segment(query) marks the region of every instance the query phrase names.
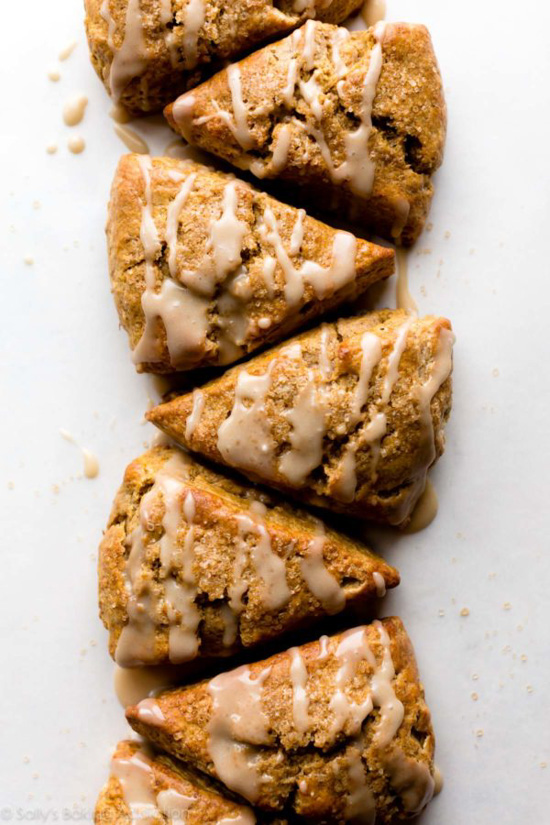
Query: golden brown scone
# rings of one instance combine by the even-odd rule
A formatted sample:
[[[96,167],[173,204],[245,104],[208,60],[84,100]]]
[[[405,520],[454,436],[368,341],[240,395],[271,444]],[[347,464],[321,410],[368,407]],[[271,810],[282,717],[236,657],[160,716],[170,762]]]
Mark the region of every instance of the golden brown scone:
[[[236,468],[251,478],[290,493],[310,503],[371,520],[404,526],[425,486],[427,471],[444,450],[444,425],[451,411],[452,334],[449,320],[432,316],[418,319],[401,310],[379,310],[315,328],[228,371],[199,390],[180,396],[151,410],[146,416],[167,434],[196,453]]]
[[[257,820],[251,809],[226,798],[206,785],[205,781],[194,775],[165,755],[153,754],[147,746],[135,741],[120,741],[112,758],[110,778],[98,797],[94,814],[95,825],[128,825],[141,821],[164,823],[181,821],[189,825],[220,825],[224,823],[235,825],[253,825]]]
[[[237,56],[278,35],[285,34],[313,16],[330,23],[339,23],[362,5],[362,0],[233,0],[229,3],[218,0],[96,0],[85,0],[87,34],[92,63],[99,77],[114,100],[135,114],[157,112],[179,93],[197,84],[212,65]]]
[[[128,333],[137,370],[165,373],[201,366],[231,363],[265,343],[280,340],[289,332],[347,300],[354,299],[375,282],[392,274],[394,267],[394,251],[355,238],[351,233],[335,230],[307,216],[305,211],[287,206],[243,182],[203,166],[167,158],[127,155],[120,160],[112,188],[107,229],[111,284],[121,323]]]
[[[399,583],[399,573],[360,544],[327,529],[315,518],[208,469],[177,448],[157,447],[145,453],[128,467],[99,550],[99,588],[100,616],[109,632],[109,650],[122,666],[151,665],[186,662],[198,656],[224,656],[275,637],[322,616],[338,613],[349,604],[374,598]]]
[[[433,193],[431,177],[442,161],[446,124],[446,112],[441,79],[429,34],[424,26],[400,23],[379,24],[370,30],[354,32],[309,20],[304,27],[282,40],[264,48],[224,70],[180,98],[164,111],[171,126],[192,143],[262,178],[277,178],[301,189],[299,194],[320,209],[346,214],[353,221],[403,245],[411,245],[422,231]]]
[[[191,686],[167,691],[127,709],[126,716],[133,728],[169,752],[216,779],[262,810],[282,811],[286,806],[308,819],[323,823],[366,822],[388,823],[405,819],[425,808],[434,791],[434,735],[411,644],[400,618],[391,618],[313,642]]]

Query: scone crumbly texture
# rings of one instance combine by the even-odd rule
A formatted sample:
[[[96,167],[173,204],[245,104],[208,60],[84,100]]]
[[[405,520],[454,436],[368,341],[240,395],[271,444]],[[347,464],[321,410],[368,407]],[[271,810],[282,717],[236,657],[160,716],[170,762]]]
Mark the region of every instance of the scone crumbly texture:
[[[427,471],[444,450],[444,425],[450,413],[453,334],[448,319],[429,316],[419,319],[401,310],[381,310],[324,324],[233,368],[195,392],[182,395],[149,411],[147,417],[174,440],[214,461],[230,465],[249,476],[316,505],[384,523],[405,525],[425,486]]]
[[[196,85],[212,66],[239,55],[278,35],[286,34],[312,16],[330,23],[340,23],[362,5],[362,0],[276,0],[233,0],[229,3],[217,0],[101,0],[85,0],[87,36],[92,64],[112,98],[134,114],[145,114],[159,111],[179,93]]]
[[[422,230],[433,194],[432,176],[442,161],[446,127],[446,111],[441,78],[429,34],[425,26],[401,23],[380,24],[369,30],[350,32],[346,29],[309,20],[301,29],[220,72],[167,107],[165,113],[171,126],[188,141],[262,178],[275,178],[288,183],[304,202],[314,204],[317,209],[347,215],[350,220],[402,245],[412,245]]]
[[[326,528],[310,515],[208,469],[175,447],[156,447],[129,464],[99,550],[99,599],[101,620],[109,631],[109,648],[112,656],[123,666],[151,665],[186,662],[200,656],[224,656],[278,636],[320,617],[339,612],[348,604],[374,598],[399,583],[399,573],[362,545]]]
[[[198,367],[230,363],[266,343],[277,341],[317,316],[346,301],[353,300],[374,283],[394,272],[394,252],[334,229],[228,175],[185,161],[131,154],[121,157],[112,186],[107,227],[109,266],[113,295],[122,325],[127,332],[137,370],[166,373]]]
[[[130,825],[136,820],[135,813],[143,819],[147,813],[147,821],[158,821],[159,825],[166,821],[175,821],[179,819],[189,825],[217,825],[221,822],[230,822],[236,825],[254,825],[256,819],[251,809],[226,798],[208,786],[204,778],[190,773],[182,764],[178,764],[167,756],[153,753],[149,747],[136,741],[120,741],[113,755],[109,780],[99,795],[94,812],[94,825]]]
[[[434,793],[434,735],[411,644],[400,618],[389,618],[292,649],[192,686],[173,689],[127,709],[127,718],[133,728],[159,746],[226,785],[260,809],[275,811],[289,809],[309,820],[335,824],[361,820],[387,824],[407,819],[423,809]]]

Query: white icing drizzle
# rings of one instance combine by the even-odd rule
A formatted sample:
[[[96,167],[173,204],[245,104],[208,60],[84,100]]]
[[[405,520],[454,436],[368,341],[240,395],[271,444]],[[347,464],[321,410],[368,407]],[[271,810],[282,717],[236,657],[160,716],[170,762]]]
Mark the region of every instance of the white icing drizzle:
[[[310,71],[314,68],[316,41],[315,43],[316,25],[313,21],[308,20],[304,27],[304,39],[302,49],[302,56],[304,68]]]
[[[175,20],[172,11],[172,0],[159,0],[159,12],[160,22],[166,27],[164,33],[164,40],[169,53],[170,61],[173,68],[177,68],[179,61],[179,57],[176,43],[175,42],[174,32],[168,26]]]
[[[400,197],[395,199],[394,206],[395,204],[395,219],[391,231],[391,236],[398,242],[407,223],[410,212],[410,202],[404,198]]]
[[[205,400],[203,392],[199,389],[193,389],[193,404],[191,412],[186,420],[185,431],[185,436],[187,442],[192,438],[197,425],[202,415],[204,408]]]
[[[166,343],[171,363],[176,368],[183,368],[193,365],[200,357],[204,349],[208,326],[208,301],[175,281],[173,277],[164,277],[159,292],[155,291],[156,281],[154,262],[160,248],[160,239],[153,217],[151,180],[152,162],[150,156],[139,156],[137,160],[143,176],[145,188],[145,202],[142,208],[142,217],[140,235],[145,255],[145,288],[141,300],[145,323],[142,335],[132,354],[134,363],[157,361],[161,357],[157,323],[160,318],[166,331]],[[175,276],[177,272],[177,239],[179,214],[194,184],[195,174],[187,176],[175,199],[170,204],[167,211],[166,238],[170,273]]]
[[[372,109],[377,85],[383,64],[382,43],[384,32],[384,24],[380,23],[372,30],[376,41],[371,51],[364,82],[360,114],[361,123],[357,129],[347,133],[344,137],[346,158],[337,168],[334,164],[329,146],[321,129],[311,124],[306,124],[305,128],[316,141],[333,183],[340,183],[347,181],[352,192],[363,197],[369,196],[373,188],[375,169],[368,150],[369,139],[372,128]],[[338,71],[343,68],[339,59],[336,65]]]
[[[349,735],[356,736],[359,732],[363,722],[375,706],[370,692],[362,703],[356,703],[350,700],[343,689],[354,679],[358,665],[362,660],[366,660],[375,668],[376,661],[367,642],[365,629],[361,627],[344,633],[334,654],[341,663],[337,671],[335,679],[335,690],[329,702],[329,707],[333,715],[333,720],[331,728],[331,736],[335,736],[349,725]]]
[[[179,221],[180,214],[194,186],[196,178],[196,174],[192,173],[185,178],[176,196],[168,205],[166,221],[166,241],[168,249],[168,264],[171,277],[175,279],[178,273],[177,260],[177,248]]]
[[[170,662],[181,663],[196,657],[199,647],[197,632],[200,620],[200,614],[196,605],[197,587],[193,570],[194,554],[194,527],[195,506],[192,494],[188,492],[182,502],[186,486],[187,465],[183,455],[175,454],[163,466],[156,476],[154,485],[142,498],[140,504],[140,524],[129,538],[130,551],[124,572],[128,597],[126,609],[128,620],[119,637],[115,657],[118,664],[124,666],[157,663],[156,644],[156,632],[161,624],[164,611],[168,620]],[[164,512],[162,523],[164,531],[158,545],[160,564],[159,579],[160,593],[144,576],[144,566],[150,542],[146,544],[144,538],[149,531],[151,507],[159,501],[159,495],[163,498]],[[180,532],[184,522],[187,527],[182,547]]]
[[[254,139],[249,129],[247,121],[247,109],[242,96],[242,88],[240,70],[237,64],[231,64],[227,69],[228,82],[231,93],[234,118],[234,129],[232,129],[235,138],[244,150],[250,150],[254,145]]]
[[[386,630],[380,621],[374,621],[374,625],[377,629],[383,653],[382,663],[378,667],[374,661],[375,670],[370,683],[374,705],[379,708],[380,714],[373,739],[380,749],[386,747],[393,740],[403,721],[404,715],[404,706],[397,697],[393,688],[393,681],[395,677],[395,670],[391,654],[391,643]]]
[[[326,659],[329,655],[329,636],[324,635],[319,638],[319,653],[317,659],[321,661]]]
[[[333,243],[331,265],[326,268],[311,260],[305,260],[299,270],[292,262],[289,254],[284,247],[279,231],[277,220],[271,207],[267,206],[263,217],[265,225],[265,238],[273,246],[276,258],[285,276],[285,298],[290,307],[295,306],[303,296],[305,283],[310,283],[318,298],[322,300],[344,286],[355,278],[356,239],[351,233],[343,232],[336,232]]]
[[[290,147],[292,135],[291,125],[287,124],[282,124],[277,131],[275,143],[272,149],[272,157],[269,165],[269,169],[277,173],[284,169],[288,161],[288,154]]]
[[[304,218],[306,217],[306,213],[304,209],[300,209],[298,212],[297,218],[293,229],[290,241],[289,254],[293,256],[297,255],[300,251],[302,247],[304,238]]]
[[[323,378],[327,379],[332,375],[333,365],[329,356],[328,349],[328,343],[330,327],[326,324],[323,324],[321,330],[321,337],[319,355],[319,367]]]
[[[373,579],[375,584],[377,597],[380,598],[384,597],[386,594],[386,583],[384,577],[379,572],[375,571],[373,574]]]
[[[279,472],[286,477],[290,484],[298,487],[303,485],[311,472],[322,463],[323,455],[323,439],[326,432],[326,410],[318,395],[318,388],[314,372],[310,369],[308,373],[307,382],[297,394],[294,406],[289,410],[284,412],[284,417],[290,422],[292,429],[289,435],[291,448],[282,454],[278,466]]]
[[[435,781],[428,766],[425,762],[409,757],[399,748],[395,748],[390,754],[384,756],[384,768],[388,775],[391,786],[397,793],[402,802],[404,810],[412,814],[420,813],[434,795],[435,787]]]
[[[372,792],[367,782],[367,776],[359,748],[353,747],[347,750],[346,757],[347,761],[348,783],[349,790],[347,795],[345,812],[346,820],[354,825],[375,825],[376,819],[376,803]]]
[[[271,256],[267,255],[263,262],[262,273],[265,285],[270,298],[274,297],[276,286],[274,276],[277,264],[277,260]]]
[[[341,611],[345,605],[345,591],[325,565],[323,552],[326,540],[324,533],[314,538],[309,544],[305,556],[300,559],[300,567],[302,575],[309,589],[329,614],[334,614]]]
[[[310,723],[308,712],[309,706],[309,698],[307,692],[307,686],[308,674],[306,666],[298,648],[294,647],[288,651],[290,659],[290,676],[292,684],[293,698],[293,719],[295,727],[298,733],[302,734],[306,732]]]
[[[307,82],[303,81],[299,81],[299,88],[302,96],[305,101],[318,121],[322,120],[323,112],[323,104],[321,103],[320,96],[322,90],[317,81],[317,72],[314,72],[310,77]]]
[[[233,407],[231,413],[218,428],[217,446],[223,458],[228,464],[247,470],[260,472],[269,478],[273,472],[273,456],[275,445],[268,419],[265,412],[265,399],[271,385],[271,373],[278,359],[273,359],[264,375],[253,375],[243,370],[239,372],[235,392]]]
[[[205,5],[205,0],[188,0],[187,4],[182,12],[184,36],[183,34],[183,42],[185,68],[189,70],[196,67],[198,60],[198,42],[200,30],[204,26],[206,10]]]
[[[222,213],[219,219],[214,222],[211,227],[209,245],[213,252],[216,274],[218,278],[224,278],[241,264],[241,255],[244,238],[248,230],[248,224],[238,219],[236,212],[238,203],[237,190],[237,181],[231,180],[224,188],[222,207]]]
[[[133,79],[140,76],[146,67],[146,57],[147,53],[144,36],[142,14],[140,6],[140,0],[128,0],[126,10],[124,36],[120,47],[116,48],[114,42],[114,36],[116,25],[110,13],[109,0],[104,0],[100,10],[101,15],[108,25],[108,44],[112,54],[112,59],[109,71],[108,79],[111,95],[115,102],[118,102],[124,90]]]
[[[270,667],[263,670],[256,678],[252,678],[250,670],[246,665],[230,672],[221,674],[210,681],[207,689],[213,704],[212,714],[208,729],[209,733],[208,750],[218,776],[225,785],[251,802],[258,800],[262,780],[257,763],[258,759],[258,746],[269,744],[268,720],[262,708],[262,693],[264,684],[270,673]]]
[[[339,91],[340,81],[348,74],[348,68],[346,64],[343,60],[340,53],[340,48],[343,43],[348,40],[350,33],[348,30],[342,27],[338,27],[334,32],[332,36],[331,42],[332,60],[334,64],[338,80],[337,87],[337,91]]]
[[[286,565],[284,560],[274,552],[272,548],[270,535],[260,515],[251,508],[252,515],[239,514],[236,518],[238,524],[240,541],[245,543],[258,576],[263,582],[262,602],[267,610],[279,610],[291,599],[291,593],[286,580]],[[256,540],[251,546],[246,540],[251,534]],[[242,565],[242,556],[237,552],[238,566]]]
[[[139,823],[143,825],[150,825],[159,821],[162,813],[166,814],[169,822],[176,821],[186,822],[187,812],[196,800],[196,797],[188,797],[172,789],[164,790],[156,794],[154,788],[154,776],[151,764],[143,752],[138,751],[129,757],[114,757],[111,763],[111,775],[117,779],[121,787],[124,801],[130,811],[130,818],[132,825]]]
[[[295,88],[297,80],[299,66],[298,59],[293,57],[289,61],[287,73],[287,80],[282,92],[282,97],[283,101],[288,108],[292,108],[292,104],[294,99]]]
[[[454,333],[446,328],[441,328],[439,335],[439,339],[431,373],[428,379],[417,387],[416,394],[420,410],[420,417],[426,438],[429,443],[429,453],[426,471],[435,458],[435,438],[433,422],[431,412],[431,402],[440,388],[450,375],[452,368],[452,350],[455,339]]]

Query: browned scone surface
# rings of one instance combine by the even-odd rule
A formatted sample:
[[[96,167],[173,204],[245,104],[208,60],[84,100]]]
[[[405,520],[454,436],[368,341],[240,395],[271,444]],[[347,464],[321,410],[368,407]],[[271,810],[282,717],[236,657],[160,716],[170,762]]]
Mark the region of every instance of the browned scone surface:
[[[381,38],[382,63],[371,109],[365,101],[365,83],[376,45],[375,29],[349,33],[344,29],[311,21],[295,33],[256,52],[186,94],[164,110],[170,124],[190,142],[261,177],[277,178],[300,188],[300,198],[315,204],[317,209],[347,213],[350,219],[404,245],[411,245],[422,230],[434,191],[430,178],[442,162],[446,126],[446,111],[441,79],[429,33],[423,25],[388,23]],[[350,174],[341,176],[347,156],[347,141],[354,133],[356,161],[351,163]],[[361,166],[367,165],[369,153],[374,173],[373,185],[360,183]],[[357,130],[363,122],[367,139],[357,144]],[[240,83],[241,105],[234,88]]]
[[[192,394],[185,394],[148,412],[148,418],[175,440],[210,459],[233,466],[255,480],[260,480],[316,505],[385,523],[405,524],[424,488],[427,470],[444,450],[444,426],[451,410],[451,351],[453,339],[448,319],[431,316],[417,319],[400,310],[381,310],[323,325],[236,367]]]
[[[198,83],[213,63],[237,56],[277,35],[285,34],[313,15],[329,23],[340,23],[362,5],[362,0],[319,0],[298,4],[291,0],[233,0],[229,3],[217,0],[106,0],[85,0],[87,34],[92,64],[109,93],[134,114],[157,112],[178,94]],[[111,72],[114,54],[116,64]],[[296,12],[296,5],[305,7]]]
[[[127,708],[127,718],[134,729],[161,747],[237,791],[261,809],[280,811],[287,807],[309,820],[326,823],[353,822],[360,811],[365,822],[375,812],[377,824],[402,820],[421,810],[433,795],[434,735],[417,669],[412,646],[400,619],[392,618],[312,643],[201,683],[164,692],[155,698],[156,720],[141,705]],[[291,672],[298,658],[306,672],[303,681]],[[306,702],[297,698],[296,684],[305,685]]]
[[[144,454],[127,467],[99,552],[99,599],[101,620],[109,631],[109,650],[119,663],[126,666],[186,661],[197,656],[223,656],[276,637],[317,618],[341,611],[346,605],[376,597],[380,583],[389,589],[399,583],[399,573],[364,546],[328,529],[321,535],[322,524],[308,514],[206,468],[176,448],[157,447]],[[182,615],[173,615],[179,606]]]
[[[112,185],[107,231],[111,287],[121,323],[127,332],[137,370],[166,373],[202,366],[229,363],[264,344],[278,340],[319,315],[361,294],[373,283],[392,274],[394,267],[394,252],[332,228],[234,178],[201,166],[173,159],[126,155],[120,160]],[[174,311],[174,297],[182,304]]]
[[[187,825],[215,825],[225,818],[235,820],[238,825],[252,825],[256,820],[251,809],[224,797],[209,787],[202,776],[193,774],[181,764],[177,764],[166,755],[154,754],[146,747],[135,741],[119,742],[113,757],[110,778],[98,797],[94,814],[95,825],[130,825],[134,821],[129,803],[139,804],[148,801],[157,807],[156,815],[152,817],[161,823],[166,821],[159,805],[174,816],[167,816],[168,821],[177,820],[176,812],[181,812]]]

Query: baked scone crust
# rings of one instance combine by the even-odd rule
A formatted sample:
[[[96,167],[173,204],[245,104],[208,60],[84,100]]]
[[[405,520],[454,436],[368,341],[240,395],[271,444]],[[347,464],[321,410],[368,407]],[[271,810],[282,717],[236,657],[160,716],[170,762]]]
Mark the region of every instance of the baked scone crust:
[[[182,395],[149,411],[146,417],[176,441],[214,461],[230,465],[249,476],[313,504],[382,523],[405,525],[425,486],[427,471],[444,450],[444,426],[451,409],[452,334],[449,320],[432,316],[416,318],[401,310],[380,310],[322,325],[229,370],[192,394]]]
[[[395,823],[421,811],[433,794],[434,735],[410,640],[400,619],[394,617],[317,641],[201,683],[164,692],[153,700],[128,708],[125,715],[133,728],[156,744],[214,778],[236,786],[260,809],[279,811],[287,806],[309,821],[340,823],[353,821],[353,808],[368,821],[369,808],[378,823]],[[231,732],[222,741],[223,748],[245,748],[241,775],[220,757],[220,713],[234,709]],[[306,699],[297,715],[297,685],[305,685]],[[245,776],[247,771],[260,780],[250,784]],[[305,678],[296,678],[296,661]],[[296,723],[304,718],[306,725]]]
[[[390,22],[383,27],[354,32],[310,20],[304,27],[286,38],[257,51],[188,92],[164,110],[170,125],[190,142],[258,176],[279,179],[299,188],[299,201],[313,203],[317,209],[345,214],[353,221],[405,246],[412,244],[422,230],[433,194],[432,176],[442,161],[446,127],[446,111],[441,78],[429,34],[425,26]],[[342,174],[350,141],[349,175]],[[375,180],[359,181],[370,167]],[[368,91],[373,101],[364,99]]]
[[[137,370],[166,373],[198,367],[229,363],[265,344],[279,340],[302,325],[346,301],[353,300],[375,282],[394,273],[394,251],[334,229],[236,179],[203,166],[168,158],[153,158],[132,154],[121,157],[112,185],[107,227],[110,278],[114,299],[122,326],[127,332]],[[181,302],[177,311],[172,308],[174,300]]]
[[[87,35],[92,65],[109,93],[129,111],[135,114],[158,112],[179,93],[197,84],[212,66],[239,55],[274,37],[289,32],[311,16],[330,23],[340,23],[361,6],[363,0],[313,0],[306,2],[291,0],[279,0],[275,3],[264,0],[231,0],[230,4],[217,0],[138,0],[109,0],[106,7],[104,0],[85,0]],[[111,71],[116,54],[114,75]],[[132,33],[125,41],[127,29]]]
[[[206,785],[206,781],[199,776],[191,774],[182,764],[177,764],[165,754],[152,754],[149,748],[136,741],[126,740],[118,743],[113,758],[113,765],[120,760],[128,761],[137,755],[141,764],[145,763],[150,769],[150,774],[145,776],[145,784],[153,798],[164,791],[172,791],[175,795],[168,799],[168,807],[176,811],[183,796],[186,825],[216,825],[222,821],[230,820],[238,825],[253,825],[256,821],[251,809],[226,798]],[[131,825],[133,820],[130,808],[125,799],[124,790],[119,780],[115,775],[111,775],[107,783],[99,794],[94,813],[94,825]],[[166,821],[158,810],[158,823]],[[136,803],[144,799],[135,799]]]
[[[339,612],[348,605],[372,599],[399,583],[399,573],[361,544],[326,528],[310,515],[211,470],[175,448],[157,446],[130,464],[115,500],[108,525],[98,553],[100,617],[109,632],[109,651],[124,666],[187,661],[198,656],[224,656],[279,636],[320,617]],[[172,587],[176,586],[175,603],[183,596],[178,587],[192,587],[189,604],[183,601],[184,618],[171,616]],[[187,622],[192,629],[189,637],[184,633],[182,651],[178,642],[178,625]]]

